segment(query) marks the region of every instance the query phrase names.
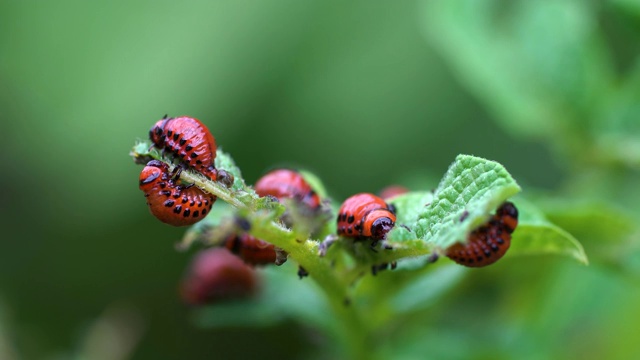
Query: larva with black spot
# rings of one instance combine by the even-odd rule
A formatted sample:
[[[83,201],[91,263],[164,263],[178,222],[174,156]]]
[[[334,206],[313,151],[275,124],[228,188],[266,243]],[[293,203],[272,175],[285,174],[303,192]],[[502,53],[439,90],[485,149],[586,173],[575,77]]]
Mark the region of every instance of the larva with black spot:
[[[338,214],[337,223],[338,234],[342,236],[357,238],[369,238],[375,240],[382,240],[395,224],[396,216],[392,208],[381,198],[369,193],[361,193],[352,196],[343,202]]]
[[[321,201],[319,195],[314,191],[310,185],[298,171],[287,169],[276,169],[266,174],[257,181],[255,185],[255,190],[258,195],[263,196],[271,195],[280,200],[284,198],[291,198],[304,204],[311,209],[317,209],[320,205]]]
[[[256,238],[248,234],[245,233],[241,234],[234,234],[228,237],[225,241],[225,247],[233,253],[242,259],[248,264],[253,265],[264,265],[276,263],[277,257],[275,246],[262,240]]]
[[[185,226],[194,224],[204,218],[211,209],[216,200],[215,196],[206,193],[194,186],[186,186],[176,183],[171,177],[168,165],[162,162],[155,160],[151,160],[142,171],[139,178],[139,187],[145,194],[151,213],[162,222],[175,226]]]
[[[175,156],[181,159],[183,167],[190,167],[195,169],[214,181],[218,181],[229,187],[233,182],[233,175],[223,170],[217,170],[214,165],[216,155],[217,147],[215,139],[211,133],[205,125],[197,119],[185,116],[173,118],[166,117],[156,122],[150,130],[150,139],[157,147],[169,152]]]
[[[505,202],[498,208],[496,212],[488,222],[474,230],[468,237],[466,244],[457,243],[446,250],[446,256],[459,264],[469,267],[483,267],[492,264],[504,256],[510,246],[512,233],[514,232],[518,224],[518,211],[514,204],[510,202]]]

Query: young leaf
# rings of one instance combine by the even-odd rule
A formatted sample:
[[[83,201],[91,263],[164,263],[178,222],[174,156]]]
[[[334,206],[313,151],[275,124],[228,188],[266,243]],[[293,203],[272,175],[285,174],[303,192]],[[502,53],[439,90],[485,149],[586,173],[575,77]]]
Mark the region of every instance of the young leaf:
[[[508,198],[519,192],[520,188],[503,166],[496,162],[468,155],[459,155],[449,169],[440,183],[430,204],[419,213],[417,222],[412,229],[419,238],[431,243],[441,249],[445,249],[457,242],[464,242],[470,232],[486,221],[494,210]]]

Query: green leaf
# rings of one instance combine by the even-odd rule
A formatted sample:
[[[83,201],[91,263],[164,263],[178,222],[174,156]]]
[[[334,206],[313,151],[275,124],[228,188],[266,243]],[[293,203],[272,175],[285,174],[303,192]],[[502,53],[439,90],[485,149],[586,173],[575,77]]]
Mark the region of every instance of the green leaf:
[[[299,172],[312,189],[318,194],[321,199],[325,199],[328,198],[328,194],[324,185],[320,178],[316,174],[311,172],[307,170],[299,170]]]
[[[457,242],[464,242],[470,232],[486,221],[494,210],[507,199],[520,191],[520,187],[502,165],[496,162],[477,157],[466,155],[459,155],[450,167],[439,185],[430,204],[423,209],[418,216],[418,220],[412,229],[419,238],[431,243],[441,249],[445,249]]]
[[[519,219],[517,228],[513,234],[510,248],[508,252],[508,256],[521,255],[544,254],[557,254],[569,256],[586,265],[588,264],[588,259],[580,242],[574,238],[571,234],[549,221],[544,215],[542,211],[519,196],[514,202],[519,210]]]

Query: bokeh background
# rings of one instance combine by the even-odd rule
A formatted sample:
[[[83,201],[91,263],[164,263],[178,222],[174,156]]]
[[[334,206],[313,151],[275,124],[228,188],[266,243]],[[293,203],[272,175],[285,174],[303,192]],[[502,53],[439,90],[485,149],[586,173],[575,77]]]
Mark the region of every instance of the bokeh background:
[[[0,107],[1,111],[0,172],[2,240],[0,254],[0,357],[4,359],[67,359],[119,351],[137,359],[173,359],[238,358],[258,353],[287,358],[309,356],[328,346],[292,320],[270,328],[201,329],[192,325],[191,312],[178,300],[177,285],[190,258],[172,248],[185,230],[158,223],[149,213],[136,183],[140,168],[127,156],[131,147],[163,114],[196,116],[210,128],[222,149],[232,154],[250,184],[273,165],[302,166],[319,175],[337,202],[358,191],[374,192],[394,182],[416,189],[431,189],[459,152],[501,161],[526,190],[570,199],[595,198],[638,219],[640,144],[640,6],[632,1],[400,1],[390,2],[250,1],[139,2],[25,1],[0,1]],[[627,358],[640,355],[634,331],[640,319],[638,273],[597,263],[586,244],[592,263],[588,268],[561,257],[508,259],[501,269],[470,275],[462,287],[423,313],[426,330],[397,343],[406,358],[420,357],[428,347],[443,357],[492,358]],[[486,311],[486,315],[470,322],[464,319]],[[507,304],[506,309],[494,306],[497,297]]]

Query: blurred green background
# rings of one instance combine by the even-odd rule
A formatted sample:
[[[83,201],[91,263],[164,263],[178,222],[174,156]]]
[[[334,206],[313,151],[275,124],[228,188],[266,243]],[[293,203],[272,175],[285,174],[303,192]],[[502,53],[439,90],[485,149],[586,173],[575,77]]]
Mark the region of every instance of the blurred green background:
[[[576,199],[596,198],[638,218],[640,146],[640,5],[631,1],[485,1],[322,2],[318,1],[189,2],[145,2],[17,1],[0,1],[0,101],[3,139],[0,143],[3,239],[0,254],[0,357],[10,359],[70,358],[91,353],[88,338],[97,331],[96,319],[112,319],[130,332],[135,359],[170,359],[241,358],[256,350],[274,357],[306,357],[329,345],[291,321],[275,328],[204,330],[192,326],[189,310],[177,299],[177,284],[190,257],[172,248],[185,230],[161,224],[150,215],[136,181],[140,170],[127,155],[130,148],[163,114],[196,116],[208,126],[223,149],[232,154],[250,184],[273,165],[303,166],[319,175],[337,202],[358,191],[374,192],[393,182],[419,189],[431,189],[459,152],[500,161],[525,188]],[[640,355],[634,333],[640,319],[638,274],[599,265],[584,243],[593,264],[587,268],[560,257],[507,259],[502,267],[469,275],[462,288],[421,315],[425,321],[400,340],[388,343],[388,355],[418,356],[431,348],[436,357],[501,358],[622,358]]]

